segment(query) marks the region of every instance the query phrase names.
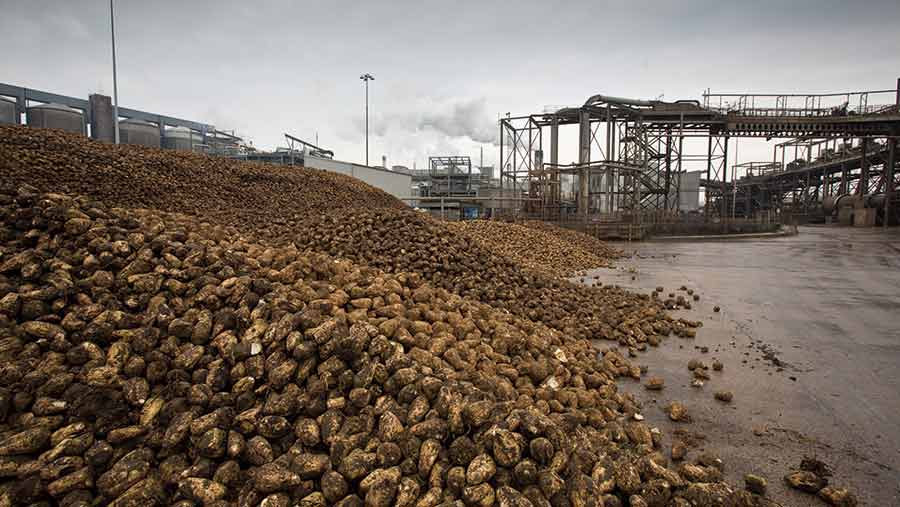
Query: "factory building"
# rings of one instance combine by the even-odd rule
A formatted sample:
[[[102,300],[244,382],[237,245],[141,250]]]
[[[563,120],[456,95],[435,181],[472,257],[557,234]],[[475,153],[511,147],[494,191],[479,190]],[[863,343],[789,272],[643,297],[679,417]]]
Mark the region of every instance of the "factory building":
[[[380,189],[398,198],[402,199],[408,196],[413,179],[411,175],[398,171],[385,169],[381,167],[372,167],[334,159],[329,150],[313,149],[298,149],[292,148],[280,148],[274,151],[252,151],[248,153],[236,155],[232,158],[244,160],[290,166],[294,165],[323,170],[347,175],[358,179],[372,186]]]
[[[16,101],[8,99],[4,97],[0,97],[0,125],[9,124],[18,124],[17,118]]]
[[[470,156],[429,156],[428,168],[422,169],[398,168],[411,176],[411,185],[408,202],[412,206],[446,219],[469,219],[491,217],[497,209],[501,208],[499,180],[494,178],[494,167],[485,165],[473,166]]]
[[[315,168],[348,175],[359,179],[396,197],[401,198],[408,196],[412,180],[410,175],[397,172],[378,167],[372,167],[306,154],[303,159],[302,165],[309,168]]]
[[[53,128],[86,135],[94,139],[113,143],[115,139],[115,122],[111,97],[94,93],[86,99],[0,83],[0,124],[21,124],[41,128]],[[145,146],[206,152],[212,154],[225,154],[237,147],[239,139],[217,129],[211,125],[123,107],[118,107],[120,140],[121,144],[136,144]]]

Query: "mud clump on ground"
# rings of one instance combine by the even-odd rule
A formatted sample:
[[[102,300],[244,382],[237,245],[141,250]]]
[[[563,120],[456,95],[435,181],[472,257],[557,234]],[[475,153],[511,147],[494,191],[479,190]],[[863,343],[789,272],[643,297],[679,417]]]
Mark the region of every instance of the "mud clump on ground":
[[[791,487],[805,492],[814,494],[817,493],[828,484],[828,480],[826,478],[819,476],[812,472],[799,470],[791,473],[785,476],[786,483]]]
[[[731,403],[734,397],[733,391],[723,390],[719,390],[714,393],[714,398],[719,401],[725,403]]]
[[[678,401],[673,401],[665,407],[665,411],[671,420],[677,422],[691,422],[691,418],[685,405]]]
[[[837,507],[855,507],[859,504],[854,493],[845,488],[840,488],[831,486],[827,486],[818,492],[818,496],[828,504]]]
[[[419,272],[388,272],[291,246],[271,247],[245,238],[239,230],[181,215],[110,207],[95,199],[43,193],[22,186],[16,194],[0,194],[0,505],[224,506],[410,506],[463,505],[542,506],[643,505],[758,505],[721,481],[721,471],[704,458],[672,469],[659,449],[659,435],[639,421],[628,420],[636,401],[617,391],[615,378],[640,372],[614,349],[599,354],[588,340],[449,291]],[[652,322],[667,322],[660,313],[647,322],[629,316],[624,295],[621,307],[608,307],[622,336],[633,337],[638,329],[664,334],[675,327],[654,330]]]
[[[766,490],[767,486],[767,480],[760,476],[753,474],[746,474],[744,478],[745,486],[747,490],[760,495],[765,495]]]
[[[799,469],[786,474],[784,479],[788,486],[807,493],[815,494],[827,504],[839,507],[856,507],[858,502],[855,494],[846,488],[838,487],[829,484],[832,473],[831,469],[826,463],[814,458],[804,457],[801,461]]]

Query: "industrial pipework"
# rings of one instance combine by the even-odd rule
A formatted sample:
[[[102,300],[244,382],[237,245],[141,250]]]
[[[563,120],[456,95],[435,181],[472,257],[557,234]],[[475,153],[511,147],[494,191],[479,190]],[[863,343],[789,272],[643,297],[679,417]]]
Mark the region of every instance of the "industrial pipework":
[[[584,104],[585,107],[594,105],[598,103],[619,104],[623,105],[642,106],[649,107],[660,104],[662,101],[654,100],[644,100],[619,97],[598,94],[590,97]]]

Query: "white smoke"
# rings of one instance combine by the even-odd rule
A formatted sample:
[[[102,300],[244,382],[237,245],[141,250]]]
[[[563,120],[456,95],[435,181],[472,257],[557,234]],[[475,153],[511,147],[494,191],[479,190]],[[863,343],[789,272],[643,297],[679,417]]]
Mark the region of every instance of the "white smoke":
[[[395,135],[399,133],[420,134],[436,133],[449,139],[468,139],[476,143],[497,145],[499,128],[495,116],[488,110],[487,101],[483,98],[451,101],[438,101],[422,99],[405,104],[403,109],[377,113],[370,113],[370,132],[378,136]],[[364,122],[356,122],[360,132],[364,132]]]

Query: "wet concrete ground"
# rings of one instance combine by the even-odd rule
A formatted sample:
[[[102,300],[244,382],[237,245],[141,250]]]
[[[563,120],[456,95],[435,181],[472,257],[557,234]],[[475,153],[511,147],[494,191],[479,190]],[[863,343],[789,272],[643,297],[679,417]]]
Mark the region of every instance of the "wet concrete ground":
[[[616,245],[634,255],[619,262],[616,270],[591,270],[603,284],[615,284],[647,293],[662,285],[664,298],[684,285],[702,297],[691,310],[676,311],[675,315],[704,322],[695,339],[670,338],[659,347],[633,360],[650,367],[646,376],[662,376],[667,384],[662,391],[647,391],[638,383],[623,382],[622,388],[641,400],[646,421],[663,429],[669,443],[676,429],[704,436],[688,455],[688,460],[703,449],[714,450],[725,462],[729,482],[742,487],[744,473],[756,473],[769,479],[769,497],[786,506],[826,505],[818,498],[786,488],[782,476],[797,468],[803,455],[815,457],[833,466],[832,484],[853,489],[864,506],[900,506],[900,230],[801,227],[799,235],[772,239],[705,242],[648,242]],[[696,357],[710,365],[715,357],[725,364],[723,372],[708,371],[712,378],[701,388],[692,387],[687,362]],[[690,411],[693,423],[671,423],[662,410],[672,399],[684,402]],[[728,405],[713,399],[715,390],[732,390],[735,400]]]

